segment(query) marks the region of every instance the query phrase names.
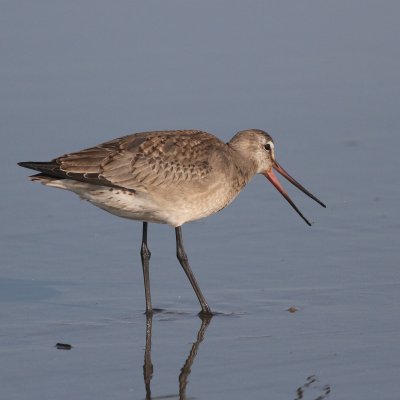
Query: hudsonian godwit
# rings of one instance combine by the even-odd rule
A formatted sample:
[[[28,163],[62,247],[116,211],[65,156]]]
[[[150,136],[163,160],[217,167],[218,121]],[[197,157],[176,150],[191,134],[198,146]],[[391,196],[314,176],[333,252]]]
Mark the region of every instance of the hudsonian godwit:
[[[325,205],[301,185],[280,166],[275,158],[274,143],[270,135],[258,128],[238,132],[227,144],[207,132],[194,130],[142,132],[122,137],[93,147],[61,156],[48,162],[20,162],[20,166],[41,172],[29,178],[48,186],[69,190],[95,205],[115,215],[143,222],[141,253],[145,289],[146,309],[147,315],[152,313],[149,276],[149,267],[150,253],[147,243],[147,230],[149,222],[168,224],[175,228],[177,257],[187,276],[196,294],[201,306],[201,314],[211,314],[211,310],[204,297],[191,270],[183,245],[181,227],[185,223],[209,216],[229,205],[256,173],[263,174],[285,198],[306,223],[310,224],[289,197],[274,173],[274,169],[300,190],[324,207]]]

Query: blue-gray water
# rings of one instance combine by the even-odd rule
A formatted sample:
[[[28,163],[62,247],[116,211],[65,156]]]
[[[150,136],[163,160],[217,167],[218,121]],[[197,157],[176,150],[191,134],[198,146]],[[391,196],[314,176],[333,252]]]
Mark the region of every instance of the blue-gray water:
[[[263,176],[255,178],[233,204],[218,215],[183,227],[184,241],[193,269],[209,303],[218,312],[193,351],[201,324],[196,298],[175,257],[174,230],[165,226],[150,225],[151,270],[153,305],[168,311],[153,317],[151,358],[154,370],[150,385],[153,398],[178,398],[180,370],[197,349],[185,387],[187,399],[295,399],[304,384],[304,399],[313,400],[331,390],[330,399],[397,400],[400,396],[400,239],[398,160],[399,140],[399,3],[395,1],[201,1],[101,1],[2,1],[0,7],[1,84],[0,107],[1,158],[0,235],[1,256],[0,285],[0,397],[10,400],[35,399],[144,399],[146,395],[143,371],[146,337],[143,287],[139,253],[141,224],[116,218],[80,201],[72,194],[28,182],[28,171],[16,166],[18,161],[47,159],[132,132],[157,129],[205,129],[227,141],[236,131],[254,127],[266,130],[274,137],[279,163],[329,206],[325,210],[284,182],[297,206],[315,223],[309,229]],[[71,351],[53,348],[58,341],[74,345]],[[293,305],[299,310],[293,314],[285,310]]]

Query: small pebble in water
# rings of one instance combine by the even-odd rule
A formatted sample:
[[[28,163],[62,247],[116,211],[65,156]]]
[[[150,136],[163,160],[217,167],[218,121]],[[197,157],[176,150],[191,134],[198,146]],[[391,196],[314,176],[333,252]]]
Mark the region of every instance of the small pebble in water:
[[[294,313],[298,311],[299,309],[294,306],[289,307],[286,311],[291,312],[289,313]]]
[[[58,349],[61,350],[71,350],[73,346],[69,344],[63,343],[58,343],[54,346]]]

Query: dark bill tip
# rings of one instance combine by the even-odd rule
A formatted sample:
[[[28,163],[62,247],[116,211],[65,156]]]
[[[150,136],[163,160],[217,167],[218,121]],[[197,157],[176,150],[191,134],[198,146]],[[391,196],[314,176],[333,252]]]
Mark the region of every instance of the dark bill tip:
[[[315,201],[323,207],[326,208],[326,205],[311,193],[306,189],[292,177],[288,172],[275,161],[273,166],[278,173],[279,173],[291,183],[304,193]]]

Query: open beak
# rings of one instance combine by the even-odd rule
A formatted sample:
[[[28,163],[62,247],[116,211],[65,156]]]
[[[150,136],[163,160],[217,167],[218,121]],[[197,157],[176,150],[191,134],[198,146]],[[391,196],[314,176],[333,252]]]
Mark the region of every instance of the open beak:
[[[266,177],[275,187],[283,196],[306,223],[310,226],[312,225],[304,216],[290,198],[289,196],[282,186],[272,169],[268,172],[264,173]],[[301,185],[290,175],[275,161],[273,163],[273,168],[301,191],[321,205],[322,207],[326,208],[326,205],[323,203],[306,189]]]

